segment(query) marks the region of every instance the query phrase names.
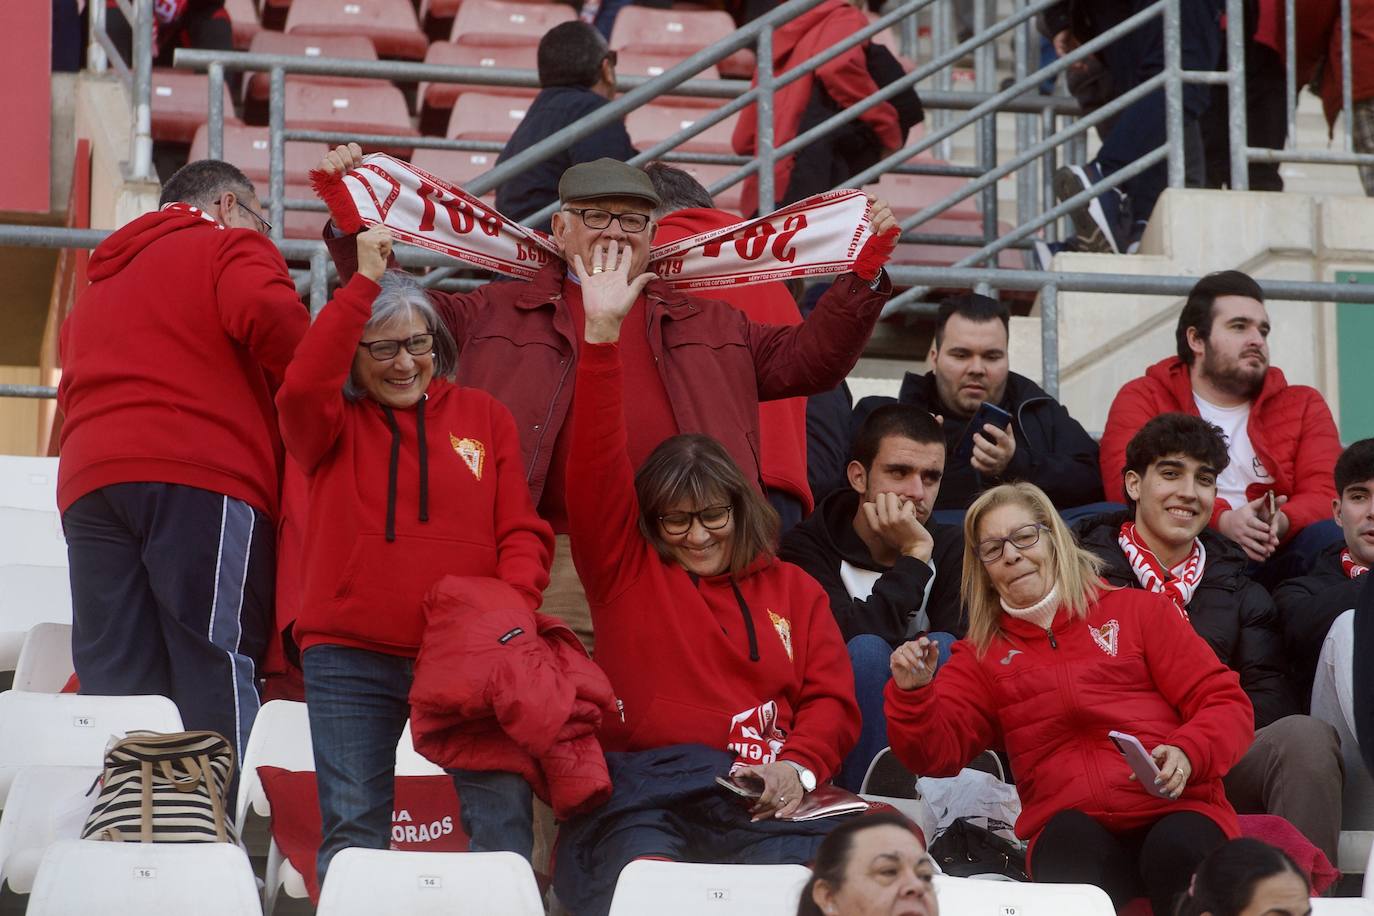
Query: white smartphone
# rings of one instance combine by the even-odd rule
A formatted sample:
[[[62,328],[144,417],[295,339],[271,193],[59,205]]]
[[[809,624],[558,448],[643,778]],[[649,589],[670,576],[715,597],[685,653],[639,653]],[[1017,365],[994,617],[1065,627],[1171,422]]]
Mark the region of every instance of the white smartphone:
[[[1172,800],[1172,796],[1160,785],[1154,782],[1161,772],[1149,753],[1137,738],[1130,734],[1112,730],[1108,736],[1126,759],[1141,786],[1149,793],[1160,798]]]

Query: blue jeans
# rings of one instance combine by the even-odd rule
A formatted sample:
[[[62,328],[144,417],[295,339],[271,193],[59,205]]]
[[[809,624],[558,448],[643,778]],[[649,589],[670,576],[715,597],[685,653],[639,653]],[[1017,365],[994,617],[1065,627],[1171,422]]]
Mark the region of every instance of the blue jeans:
[[[844,761],[834,781],[837,785],[857,793],[873,759],[888,745],[883,692],[890,677],[889,660],[893,649],[883,638],[872,634],[861,634],[850,640],[847,646],[854,674],[856,699],[862,716],[861,730],[856,744]],[[946,631],[926,634],[939,648],[937,668],[948,660],[952,645],[958,639]]]
[[[302,662],[316,769],[323,836],[317,859],[317,876],[322,887],[329,862],[339,850],[351,847],[386,849],[390,845],[394,799],[395,750],[410,713],[408,699],[413,673],[414,659],[335,645],[316,645],[304,652]],[[473,851],[514,851],[529,859],[532,851],[532,789],[518,774],[449,769],[459,798],[461,822]]]

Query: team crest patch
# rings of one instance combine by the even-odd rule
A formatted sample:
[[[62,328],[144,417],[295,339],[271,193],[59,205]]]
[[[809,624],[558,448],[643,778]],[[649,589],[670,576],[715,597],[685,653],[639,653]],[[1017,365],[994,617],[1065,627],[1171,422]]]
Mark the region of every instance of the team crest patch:
[[[478,440],[470,438],[459,438],[450,433],[450,442],[455,451],[468,467],[478,481],[482,479],[483,468],[485,455],[485,446]]]
[[[776,614],[769,609],[768,612],[770,619],[783,645],[790,660],[793,660],[793,650],[791,636],[791,625],[789,620]]]
[[[1116,657],[1118,653],[1118,646],[1119,624],[1117,620],[1113,619],[1097,628],[1089,628],[1094,641],[1100,649],[1112,657]]]

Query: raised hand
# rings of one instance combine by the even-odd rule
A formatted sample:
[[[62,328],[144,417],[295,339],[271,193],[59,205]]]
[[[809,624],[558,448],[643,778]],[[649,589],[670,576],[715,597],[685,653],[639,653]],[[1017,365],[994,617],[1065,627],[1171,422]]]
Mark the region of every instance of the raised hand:
[[[874,501],[862,503],[862,508],[868,525],[883,541],[901,554],[929,562],[933,549],[933,538],[917,517],[915,503],[894,493],[882,492],[875,495]]]
[[[342,174],[352,169],[361,162],[363,155],[360,144],[350,142],[336,147],[321,160],[316,169],[330,175]]]
[[[1011,423],[1004,429],[999,429],[992,424],[984,424],[983,428],[973,435],[973,451],[970,462],[974,469],[983,474],[995,477],[1003,473],[1015,454],[1016,444]]]
[[[923,636],[916,640],[905,643],[894,650],[890,658],[890,669],[894,681],[900,690],[912,690],[928,685],[934,677],[939,655],[939,647],[927,637]]]
[[[880,236],[893,229],[898,227],[898,223],[889,206],[883,199],[869,195],[870,206],[868,216],[873,235]]]
[[[1239,507],[1225,511],[1218,517],[1217,526],[1221,532],[1241,546],[1251,561],[1263,562],[1278,549],[1279,536],[1267,519],[1267,496],[1262,496]]]
[[[585,319],[585,340],[590,343],[606,343],[618,341],[621,324],[645,286],[655,275],[649,271],[630,278],[631,249],[627,246],[622,247],[617,239],[612,239],[607,243],[597,243],[590,256],[592,265],[586,265],[579,254],[574,255],[572,267],[580,281]]]
[[[387,268],[388,260],[392,248],[393,238],[391,231],[383,225],[376,225],[358,234],[356,238],[357,246],[358,272],[377,283]]]

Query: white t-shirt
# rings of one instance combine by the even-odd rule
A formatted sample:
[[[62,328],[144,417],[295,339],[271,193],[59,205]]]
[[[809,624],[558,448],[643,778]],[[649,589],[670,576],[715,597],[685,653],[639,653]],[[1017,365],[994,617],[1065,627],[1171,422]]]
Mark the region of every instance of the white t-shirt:
[[[1228,444],[1229,463],[1217,480],[1217,494],[1234,509],[1249,501],[1246,497],[1247,488],[1252,484],[1273,485],[1275,480],[1258,458],[1248,433],[1248,421],[1251,410],[1250,401],[1236,407],[1221,407],[1211,403],[1194,393],[1194,399],[1202,418],[1220,428]]]

